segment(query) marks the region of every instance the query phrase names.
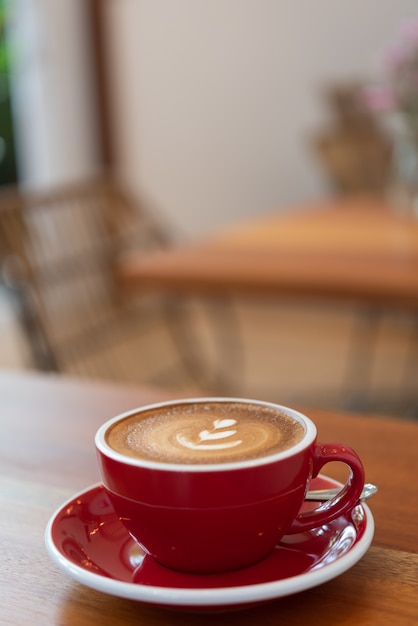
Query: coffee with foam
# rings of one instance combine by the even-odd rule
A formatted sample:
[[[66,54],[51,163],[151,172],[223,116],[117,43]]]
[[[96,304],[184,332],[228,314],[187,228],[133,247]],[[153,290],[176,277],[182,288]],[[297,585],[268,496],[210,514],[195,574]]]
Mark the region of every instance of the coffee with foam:
[[[294,418],[266,405],[235,401],[222,402],[218,401],[205,401],[163,406],[128,416],[111,425],[106,434],[106,441],[111,448],[120,453],[129,457],[165,463],[196,464],[207,464],[235,462],[272,455],[290,448],[303,439],[305,431],[303,425]]]

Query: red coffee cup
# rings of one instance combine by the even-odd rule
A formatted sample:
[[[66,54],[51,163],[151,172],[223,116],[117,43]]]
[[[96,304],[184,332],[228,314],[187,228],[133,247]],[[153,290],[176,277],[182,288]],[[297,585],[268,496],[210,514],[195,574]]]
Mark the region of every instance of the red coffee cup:
[[[104,486],[122,523],[145,551],[161,564],[180,571],[203,573],[227,571],[251,565],[266,556],[284,535],[304,532],[328,523],[352,509],[358,500],[364,485],[364,469],[355,451],[340,443],[316,443],[316,426],[308,417],[287,407],[266,402],[233,398],[193,398],[149,405],[123,414],[108,421],[97,431],[95,440],[100,470]],[[294,445],[282,451],[244,460],[208,463],[169,462],[129,456],[111,447],[106,437],[115,424],[135,416],[143,418],[155,413],[169,416],[180,407],[218,405],[223,409],[231,404],[246,410],[248,404],[289,417],[302,427],[302,435]],[[311,478],[316,477],[325,464],[336,461],[344,463],[350,468],[349,479],[336,497],[310,511],[300,512]],[[223,432],[232,433],[230,427]]]

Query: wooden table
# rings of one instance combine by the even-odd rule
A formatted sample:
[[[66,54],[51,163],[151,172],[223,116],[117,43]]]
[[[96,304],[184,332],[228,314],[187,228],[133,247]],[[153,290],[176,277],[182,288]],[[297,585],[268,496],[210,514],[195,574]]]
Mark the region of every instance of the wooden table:
[[[380,491],[370,503],[376,525],[375,539],[366,555],[350,570],[328,583],[300,594],[241,612],[213,615],[171,612],[107,595],[82,586],[68,578],[49,560],[44,544],[44,528],[53,511],[76,492],[99,480],[92,438],[98,426],[114,414],[165,397],[161,391],[79,382],[52,376],[3,372],[0,376],[1,436],[0,441],[1,501],[1,583],[0,624],[5,625],[34,626],[69,625],[86,626],[153,625],[170,624],[174,626],[254,624],[321,625],[340,623],[354,626],[415,625],[418,621],[418,562],[417,547],[418,492],[416,486],[418,471],[418,423],[323,412],[318,410],[305,411],[317,422],[321,440],[340,440],[354,447],[363,459],[368,480],[379,485]]]
[[[418,220],[398,213],[383,200],[367,197],[352,199],[338,199],[298,208],[283,214],[265,215],[227,228],[222,232],[197,242],[150,254],[131,254],[118,264],[116,275],[124,285],[143,290],[161,290],[178,294],[201,294],[206,295],[223,293],[290,296],[339,299],[387,307],[418,308]]]
[[[223,389],[235,389],[243,377],[242,356],[246,342],[234,307],[228,306],[236,296],[286,299],[303,304],[307,302],[348,305],[356,323],[347,355],[346,378],[342,384],[348,398],[355,398],[356,407],[363,409],[371,406],[370,386],[381,323],[387,313],[400,312],[416,317],[418,309],[418,219],[400,213],[382,199],[366,196],[348,199],[334,199],[280,213],[265,215],[232,225],[221,232],[192,243],[153,253],[132,253],[119,261],[115,273],[120,285],[141,292],[156,291],[164,296],[169,314],[166,318],[175,337],[185,364],[189,366],[189,373],[201,384],[207,384],[205,377],[199,375],[208,368],[204,341],[190,354],[189,345],[197,345],[200,330],[194,331],[194,317],[187,306],[189,298],[199,297],[206,304],[220,301],[223,306],[208,309],[207,321],[214,340],[218,370],[212,377],[215,381],[222,380]],[[410,403],[413,408],[415,401],[412,397]]]

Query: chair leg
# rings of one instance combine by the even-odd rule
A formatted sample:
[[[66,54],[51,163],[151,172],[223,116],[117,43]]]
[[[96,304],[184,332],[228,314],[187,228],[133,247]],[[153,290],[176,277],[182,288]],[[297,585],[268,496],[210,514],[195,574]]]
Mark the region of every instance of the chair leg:
[[[370,403],[370,391],[372,374],[376,347],[383,314],[379,309],[371,308],[361,312],[356,316],[351,339],[347,361],[346,371],[343,382],[343,408],[350,410],[361,411],[366,410]]]
[[[411,335],[410,341],[408,344],[408,350],[404,360],[403,374],[401,379],[405,388],[412,391],[412,395],[407,398],[406,418],[407,417],[418,419],[418,367],[417,363],[418,359],[418,314],[414,312],[412,320]]]
[[[164,299],[163,310],[167,326],[183,366],[190,377],[201,387],[219,395],[230,395],[236,393],[241,386],[239,381],[242,381],[244,360],[243,355],[243,342],[240,333],[240,325],[233,302],[227,298],[211,298],[201,302],[205,316],[205,320],[210,334],[209,341],[215,353],[214,364],[210,365],[202,336],[199,330],[196,312],[192,310],[190,301],[186,302],[184,298],[169,297]]]
[[[36,312],[36,308],[32,297],[31,290],[27,289],[21,284],[16,284],[9,288],[12,293],[20,325],[28,341],[35,367],[40,370],[45,371],[58,372],[60,369],[54,353],[51,347],[43,326],[42,322]]]

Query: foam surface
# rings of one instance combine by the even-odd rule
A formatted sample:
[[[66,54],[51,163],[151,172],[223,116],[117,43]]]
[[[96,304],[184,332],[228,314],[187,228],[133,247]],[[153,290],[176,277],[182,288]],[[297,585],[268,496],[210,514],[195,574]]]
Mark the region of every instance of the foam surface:
[[[299,422],[270,408],[255,404],[239,403],[228,404],[219,402],[178,404],[172,407],[164,407],[127,417],[110,427],[106,437],[108,444],[117,451],[128,456],[161,462],[202,464],[236,461],[260,457],[276,453],[291,447],[303,438],[304,428]]]

